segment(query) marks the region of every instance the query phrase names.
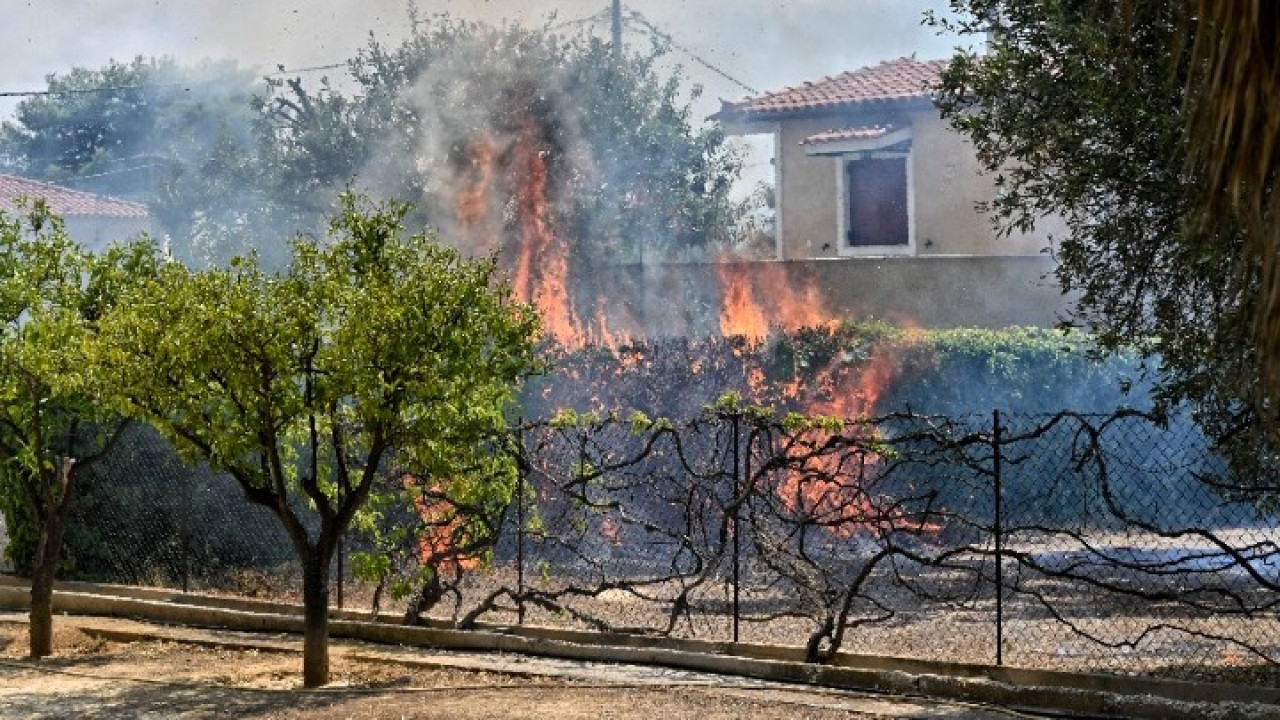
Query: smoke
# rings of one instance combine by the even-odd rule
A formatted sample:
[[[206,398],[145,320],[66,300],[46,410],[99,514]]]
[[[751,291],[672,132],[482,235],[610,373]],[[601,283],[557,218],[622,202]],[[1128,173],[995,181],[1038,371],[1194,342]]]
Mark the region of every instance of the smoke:
[[[558,23],[597,15],[607,8],[607,0],[367,0],[275,0],[271,2],[182,0],[140,3],[135,0],[100,0],[90,3],[27,3],[6,15],[9,41],[0,46],[0,90],[39,89],[47,73],[63,73],[74,67],[98,67],[110,59],[171,55],[186,63],[206,58],[229,58],[269,73],[281,64],[294,69],[345,62],[372,36],[390,44],[402,41],[411,33],[406,10],[412,3],[424,15],[440,13],[497,24],[505,20],[531,26],[541,24],[553,13]],[[916,0],[741,0],[736,3],[635,0],[624,7],[639,11],[693,52],[758,89],[768,89],[915,52],[927,57],[946,55],[955,39],[937,37],[918,25],[924,9],[944,10],[947,3]],[[695,80],[707,87],[705,99],[695,110],[703,116],[715,111],[718,99],[738,97],[746,92],[685,56],[680,59]],[[645,47],[651,40],[629,31],[627,41],[635,47]],[[0,116],[12,112],[16,100],[0,106]],[[598,34],[608,33],[606,22],[593,25]]]

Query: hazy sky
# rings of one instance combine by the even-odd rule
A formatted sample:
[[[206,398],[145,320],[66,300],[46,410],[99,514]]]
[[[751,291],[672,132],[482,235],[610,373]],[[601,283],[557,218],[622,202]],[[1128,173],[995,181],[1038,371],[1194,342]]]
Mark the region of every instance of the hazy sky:
[[[345,62],[372,34],[391,43],[405,36],[408,0],[0,0],[8,26],[0,50],[0,91],[41,89],[47,72],[64,72],[75,65],[98,67],[108,60],[168,54],[183,60],[229,57],[269,71],[279,64],[294,68]],[[914,0],[627,0],[625,8],[642,13],[681,44],[753,88],[767,90],[915,52],[924,58],[945,56],[955,42],[919,25],[925,8],[945,9],[945,2]],[[560,23],[606,11],[609,0],[417,0],[420,14],[448,13],[460,17],[539,24],[553,11]],[[706,87],[706,105],[713,112],[716,98],[737,98],[746,92],[680,55],[689,75]],[[642,36],[629,32],[628,42],[648,42]],[[608,32],[607,21],[595,24],[599,32]],[[6,116],[13,104],[6,104],[0,110]]]
[[[371,34],[383,42],[396,43],[407,35],[409,0],[0,0],[8,25],[0,52],[0,91],[40,90],[48,73],[63,73],[76,66],[99,67],[111,59],[171,55],[182,61],[227,57],[269,73],[279,65],[294,69],[343,63],[367,43]],[[681,46],[746,86],[763,92],[911,54],[925,59],[948,56],[957,41],[920,25],[925,10],[945,11],[946,0],[624,0],[625,10],[639,12]],[[457,17],[532,25],[568,23],[607,12],[611,0],[415,0],[421,17],[444,13]],[[749,92],[678,51],[671,56],[705,92],[693,108],[701,118],[717,111],[720,99],[738,99]],[[742,139],[749,151],[739,193],[771,178],[772,140],[764,136]],[[0,97],[0,119],[10,116],[19,99]],[[647,48],[650,37],[628,29],[625,41]],[[587,27],[602,35],[610,32],[606,16]],[[317,82],[322,74],[307,73],[304,79]],[[340,78],[342,70],[330,70],[331,77]]]

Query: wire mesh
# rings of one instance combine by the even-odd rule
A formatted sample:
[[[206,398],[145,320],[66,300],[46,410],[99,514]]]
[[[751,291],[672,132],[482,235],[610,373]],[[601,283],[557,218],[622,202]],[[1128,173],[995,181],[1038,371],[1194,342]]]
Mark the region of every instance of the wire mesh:
[[[1232,668],[1270,667],[1280,660],[1275,602],[1280,588],[1280,550],[1275,513],[1254,492],[1260,478],[1241,478],[1188,416],[1154,417],[1125,410],[1106,416],[1071,413],[948,417],[903,413],[835,425],[726,408],[680,421],[597,419],[527,423],[491,448],[513,455],[522,471],[510,504],[498,510],[482,546],[439,568],[428,603],[419,598],[405,613],[466,627],[480,621],[800,646],[813,662],[850,652],[1033,667],[1229,679]],[[249,505],[233,482],[210,471],[186,468],[151,430],[139,427],[85,482],[72,509],[65,576],[135,584],[288,596],[299,575],[290,544],[269,511]],[[409,528],[411,555],[433,531],[423,508],[384,515]],[[352,603],[387,604],[387,596],[342,577]],[[346,551],[373,549],[353,531]]]

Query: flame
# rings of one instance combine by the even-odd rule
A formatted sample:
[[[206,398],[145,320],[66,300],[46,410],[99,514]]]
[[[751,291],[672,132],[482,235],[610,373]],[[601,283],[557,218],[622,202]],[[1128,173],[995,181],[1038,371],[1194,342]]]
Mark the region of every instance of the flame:
[[[544,332],[562,345],[576,347],[585,344],[585,337],[574,312],[569,287],[569,269],[566,244],[562,235],[556,232],[549,199],[549,175],[547,162],[550,152],[536,140],[533,126],[527,122],[513,147],[516,179],[515,210],[518,230],[517,239],[518,256],[514,278],[515,290],[519,298],[534,305],[542,315]]]
[[[869,492],[882,459],[872,449],[858,452],[843,451],[833,454],[816,454],[798,463],[799,467],[778,477],[775,491],[787,512],[810,519],[824,527],[835,537],[846,537],[888,529],[922,532],[939,530],[936,526],[926,525],[888,503],[888,509],[877,506],[879,500]],[[900,342],[877,343],[871,358],[858,362],[846,355],[837,356],[806,385],[797,380],[782,387],[811,416],[827,416],[855,422],[873,416],[884,392],[895,379],[900,368]],[[845,431],[871,441],[877,431],[873,426],[847,426]],[[827,430],[813,430],[799,447],[822,444]],[[908,328],[901,342],[909,343],[916,341],[918,330]]]
[[[414,500],[415,509],[423,524],[417,539],[418,558],[423,565],[442,573],[473,569],[479,566],[481,558],[459,552],[455,536],[462,526],[462,519],[456,507],[443,496],[443,489],[439,483],[433,483],[428,492],[418,495]],[[417,483],[414,477],[407,475],[401,480],[407,488]]]
[[[461,181],[462,188],[457,195],[454,208],[456,221],[459,228],[476,242],[477,249],[486,255],[496,250],[498,234],[492,226],[490,207],[490,198],[493,194],[496,165],[499,152],[498,144],[491,136],[483,135],[469,145],[466,151],[464,176]]]
[[[761,342],[773,330],[792,332],[804,328],[833,327],[837,322],[827,310],[824,296],[812,276],[797,279],[790,276],[784,263],[760,262],[745,264],[725,262],[723,258],[716,266],[721,286],[722,297],[720,319],[720,333],[726,337],[741,336],[752,342]]]
[[[722,297],[720,319],[720,329],[723,336],[730,337],[740,336],[754,342],[762,341],[769,331],[769,324],[762,310],[756,301],[747,275],[732,271],[732,266],[726,263],[719,263],[716,268],[720,277]]]

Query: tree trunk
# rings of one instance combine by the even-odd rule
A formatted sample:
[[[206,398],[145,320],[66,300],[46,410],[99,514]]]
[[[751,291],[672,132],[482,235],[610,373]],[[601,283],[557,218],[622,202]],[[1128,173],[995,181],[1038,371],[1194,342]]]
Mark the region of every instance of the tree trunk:
[[[303,559],[304,644],[303,655],[303,683],[306,688],[321,687],[329,682],[328,632],[329,554],[312,549]]]
[[[47,511],[47,516],[42,519],[40,536],[33,561],[30,595],[31,599],[29,633],[31,658],[38,659],[52,654],[52,605],[53,585],[61,550],[66,507],[70,504],[64,502]]]
[[[417,591],[412,595],[408,603],[404,618],[404,624],[410,626],[420,625],[423,614],[429,611],[443,596],[444,592],[438,569],[432,567],[431,576],[421,584]]]

